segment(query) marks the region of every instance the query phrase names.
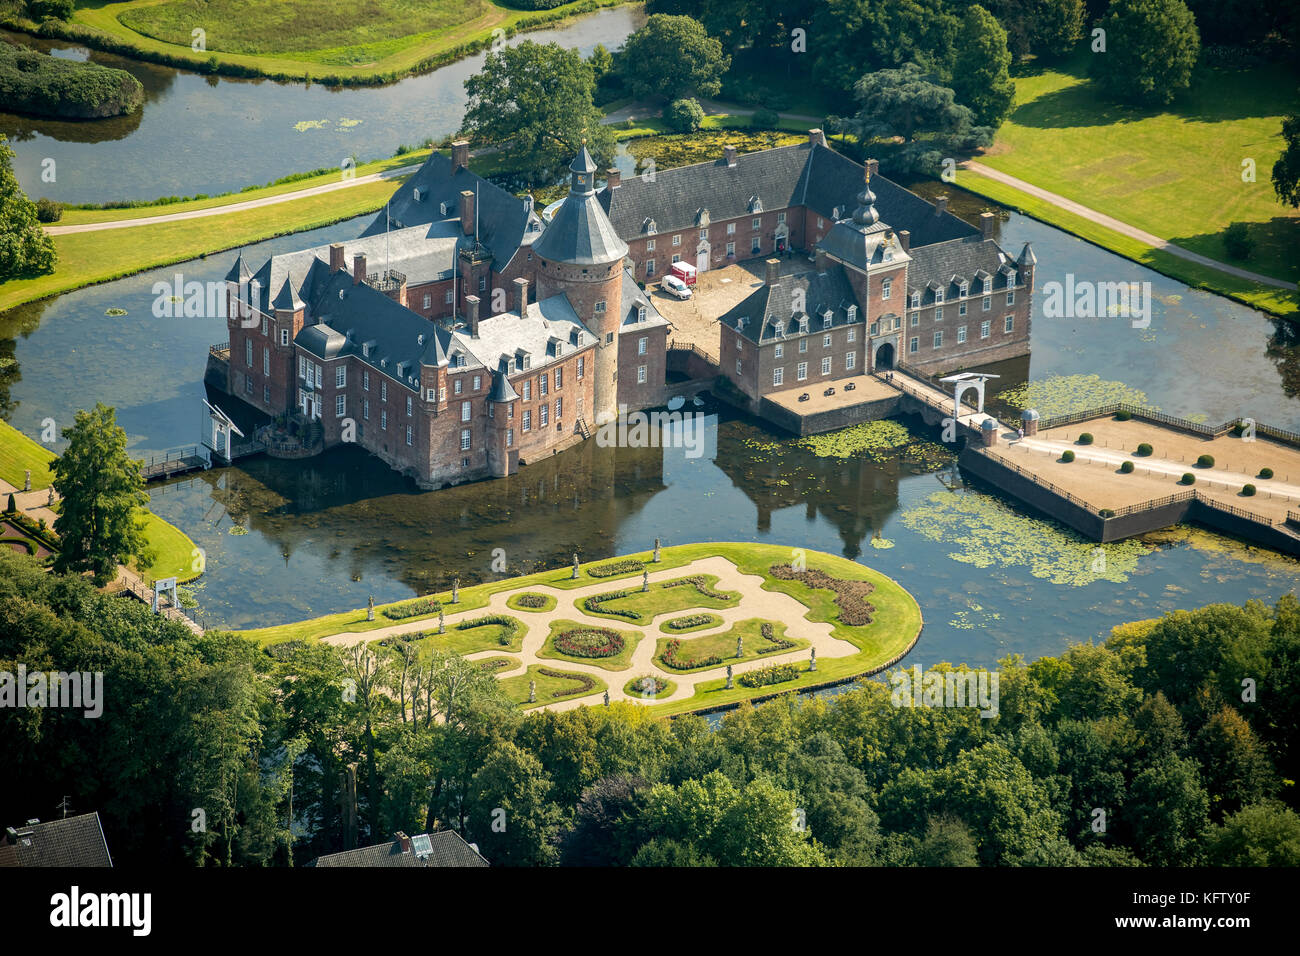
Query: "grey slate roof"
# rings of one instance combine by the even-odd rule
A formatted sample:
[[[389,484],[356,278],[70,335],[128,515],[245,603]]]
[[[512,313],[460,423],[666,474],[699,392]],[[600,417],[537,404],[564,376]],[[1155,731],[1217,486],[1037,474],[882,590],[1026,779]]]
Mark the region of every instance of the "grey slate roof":
[[[400,842],[396,840],[364,848],[321,856],[307,865],[317,867],[488,867],[488,862],[453,830],[428,834],[431,852],[422,860],[415,852],[402,850]]]
[[[464,331],[453,332],[449,352],[462,351],[466,354],[465,368],[499,369],[502,356],[509,358],[521,353],[529,355],[532,369],[540,368],[555,357],[550,350],[551,342],[558,338],[569,352],[595,343],[597,338],[579,319],[566,296],[556,295],[529,304],[523,318],[516,312],[505,312],[479,321],[477,338]]]
[[[244,257],[241,249],[235,262],[225,277],[226,281],[238,283],[251,276],[252,272]]]
[[[667,325],[668,321],[659,313],[650,296],[639,288],[630,270],[624,269],[621,296],[623,314],[620,324],[620,335],[624,332],[632,333],[659,326]],[[641,306],[645,308],[645,320],[639,318]]]
[[[992,292],[1006,291],[1010,277],[1003,267],[1007,266],[1018,272],[1017,263],[1004,253],[992,239],[985,240],[977,236],[972,238],[939,243],[911,250],[912,261],[908,271],[908,304],[913,290],[922,292],[920,304],[925,306],[934,304],[934,294],[936,287],[944,291],[945,300],[950,300],[961,293],[957,279],[964,278],[970,283],[968,295],[977,296],[982,294],[982,283],[976,276],[980,271],[993,277]]]
[[[570,166],[571,176],[570,191],[538,239],[532,245],[532,251],[542,259],[580,265],[607,264],[626,257],[628,248],[611,223],[594,188],[596,166],[584,145]]]
[[[466,190],[477,193],[479,237],[494,259],[493,269],[501,273],[520,246],[530,244],[540,233],[542,223],[533,208],[531,197],[521,199],[465,168],[453,171],[450,156],[436,151],[409,180],[395,192],[387,208],[393,229],[433,223],[454,224],[455,232],[460,233],[459,217],[460,193]],[[385,213],[381,210],[362,236],[382,235],[386,227]],[[415,189],[421,190],[422,200],[415,200]],[[446,215],[441,211],[444,203],[447,209]]]
[[[619,235],[625,239],[643,235],[643,222],[648,218],[654,219],[658,234],[696,228],[698,211],[707,209],[712,222],[753,215],[752,203],[755,198],[767,209],[804,205],[828,219],[846,218],[865,179],[864,167],[826,146],[805,143],[738,155],[735,166],[728,168],[725,159],[657,171],[652,183],[635,176],[625,178],[615,190],[602,189],[600,199]],[[948,212],[940,213],[926,200],[878,174],[870,180],[880,221],[896,229],[910,230],[912,247],[978,234],[978,230]]]
[[[752,341],[765,343],[799,335],[799,318],[806,313],[810,318],[808,335],[824,332],[823,315],[829,309],[832,313],[832,329],[849,325],[848,308],[859,304],[842,267],[835,266],[822,275],[813,271],[781,277],[777,283],[760,287],[722,316],[719,321]],[[803,292],[804,311],[794,310],[796,292]],[[858,308],[853,324],[862,324],[866,321],[862,310]]]
[[[493,373],[491,389],[487,397],[487,401],[502,403],[516,400],[520,397],[509,381],[504,371],[500,370]]]
[[[12,838],[7,834],[0,839],[0,867],[111,867],[112,863],[97,812],[93,812],[48,822],[32,824],[11,828],[17,832]]]

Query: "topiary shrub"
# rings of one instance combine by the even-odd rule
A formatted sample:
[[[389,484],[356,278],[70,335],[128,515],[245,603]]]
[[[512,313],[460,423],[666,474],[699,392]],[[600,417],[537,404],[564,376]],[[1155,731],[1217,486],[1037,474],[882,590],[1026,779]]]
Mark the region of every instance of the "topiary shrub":
[[[1195,483],[1196,479],[1195,475],[1191,473],[1184,473],[1180,482],[1185,485],[1191,485]]]
[[[1067,450],[1063,452],[1061,460],[1068,463],[1075,461],[1075,452]]]
[[[1115,419],[1119,421],[1127,421],[1132,419],[1132,413],[1126,410],[1121,410],[1115,413]]]
[[[42,223],[55,223],[61,219],[63,212],[63,204],[46,197],[42,197],[36,201],[36,211],[38,220]]]
[[[1197,467],[1204,468],[1212,468],[1215,463],[1214,457],[1208,454],[1203,454],[1197,457]]]
[[[12,492],[8,496],[6,512],[11,513],[15,513],[17,510],[15,498]]]
[[[1135,468],[1134,462],[1125,460],[1121,465],[1119,470],[1123,473],[1128,474],[1133,472]]]
[[[795,664],[774,664],[751,671],[741,675],[738,679],[740,685],[751,688],[755,688],[796,679],[799,677],[799,670]]]
[[[1089,445],[1093,443],[1093,437],[1091,433],[1085,433],[1080,434],[1076,442],[1081,445]]]
[[[1247,483],[1243,487],[1241,493],[1243,496],[1250,497],[1255,495],[1257,490],[1255,485]]]
[[[1140,456],[1149,456],[1153,454],[1153,447],[1148,443],[1142,443],[1137,446],[1136,454]]]
[[[1259,470],[1258,477],[1262,479],[1271,479],[1274,475],[1273,469],[1265,467]]]

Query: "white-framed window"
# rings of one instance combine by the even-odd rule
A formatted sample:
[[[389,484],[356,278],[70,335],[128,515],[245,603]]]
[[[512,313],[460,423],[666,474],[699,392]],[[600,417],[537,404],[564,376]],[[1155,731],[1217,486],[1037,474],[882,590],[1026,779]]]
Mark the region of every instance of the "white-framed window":
[[[654,275],[656,267],[654,259],[647,259],[645,265],[645,272],[648,277]]]
[[[821,359],[821,374],[823,375],[830,374],[832,369],[832,358],[828,356]]]
[[[261,334],[265,337],[268,333],[268,318],[264,315],[261,320]]]
[[[909,344],[909,353],[917,353],[919,350],[919,337],[910,337]]]
[[[1010,287],[1017,284],[1018,274],[1015,270],[1008,272],[1007,279],[1007,286]]]
[[[943,321],[944,311],[943,307],[936,307],[934,314],[934,321],[939,322]]]
[[[462,429],[461,434],[460,447],[462,451],[468,451],[471,447],[471,433],[470,429]]]
[[[481,389],[482,385],[482,375],[474,375],[473,378],[473,390],[476,392]]]
[[[921,294],[918,290],[911,293],[911,306],[916,309],[920,304]]]
[[[891,297],[892,289],[892,278],[883,278],[881,286],[881,295],[882,299],[888,299]]]
[[[773,386],[781,386],[783,382],[784,367],[775,367],[773,370]]]
[[[446,401],[446,387],[441,385],[438,389],[438,393],[437,397],[440,404]]]
[[[799,340],[799,346],[798,351],[801,353],[806,353],[808,349],[808,342],[807,338],[803,338]]]
[[[380,397],[382,402],[387,400],[387,390],[388,392],[387,381],[381,380]]]
[[[478,291],[482,292],[486,290],[486,275],[479,277],[478,282]]]
[[[472,407],[472,403],[468,401],[461,402],[461,421],[466,422],[471,420]]]
[[[530,378],[523,383],[523,390],[522,397],[524,401],[530,401],[532,397],[532,382]]]
[[[335,404],[336,408],[336,417],[344,417],[346,413],[346,395],[341,394],[336,396]]]
[[[362,377],[362,385],[363,391],[370,391],[370,375],[369,370],[363,370]]]
[[[832,335],[828,333],[823,338],[823,347],[829,348],[832,344]]]
[[[543,373],[539,378],[539,396],[544,397],[548,394],[549,373]]]
[[[370,411],[369,400],[363,398],[362,413],[363,420],[369,420],[370,416]]]
[[[854,370],[856,366],[856,353],[851,351],[845,354],[845,366],[846,370]]]
[[[555,416],[558,426],[563,414],[563,397],[557,397],[555,404]]]
[[[726,226],[726,235],[734,235],[736,230],[736,226],[734,222],[729,222]]]
[[[699,238],[703,240],[707,239],[707,227],[700,229],[699,234]]]
[[[912,312],[910,318],[910,325],[913,327],[919,326],[920,316],[920,312]]]
[[[738,375],[742,374],[742,361],[739,359],[737,359],[736,364],[736,372]]]
[[[828,329],[832,327],[833,321],[833,314],[829,311],[823,314],[823,329]]]
[[[444,303],[449,305],[453,303],[453,293],[451,290],[447,290],[444,295]]]
[[[932,348],[937,349],[942,348],[943,338],[943,330],[936,330],[933,334],[933,343]]]
[[[966,326],[960,326],[957,330],[957,336],[956,340],[958,344],[962,344],[966,342],[967,334]]]
[[[432,297],[430,293],[425,293],[423,296],[423,308],[427,310],[431,308],[432,301]]]
[[[300,355],[299,358],[299,377],[305,380],[310,381],[309,367],[306,358]]]
[[[987,277],[982,280],[982,292],[986,294],[990,293],[992,288],[992,277]]]
[[[656,245],[656,241],[653,239],[651,239],[646,241],[646,251],[650,252],[655,251]]]
[[[784,354],[784,348],[782,343],[777,343],[774,347],[774,354],[773,352],[775,358],[782,358]]]
[[[777,220],[778,224],[784,224],[786,221],[786,212],[779,212],[777,215]]]
[[[727,242],[725,250],[727,256],[734,256],[735,252],[735,245],[734,241],[732,242]]]
[[[387,429],[387,413],[386,409],[381,409],[381,415],[380,422],[382,431]]]
[[[560,390],[563,384],[563,374],[564,370],[562,367],[555,370],[555,389]]]
[[[967,304],[964,300],[959,306],[958,313],[959,317],[963,317],[967,315]]]
[[[935,291],[934,295],[934,299],[935,303],[942,303],[944,300],[944,290],[940,289]]]
[[[585,376],[585,356],[580,356],[577,365],[577,376],[580,381]]]
[[[759,255],[761,252],[761,240],[757,237],[753,237],[751,244],[751,255]]]
[[[346,386],[346,366],[340,365],[336,367],[335,384],[335,388],[342,388]]]
[[[463,380],[459,377],[453,381],[453,394],[458,395],[463,394]]]
[[[1014,328],[1014,314],[1009,314],[1005,316],[1004,323],[1004,333],[1011,333]]]
[[[270,352],[269,347],[263,347],[262,364],[264,376],[270,374]]]
[[[647,354],[648,342],[648,337],[640,337],[638,340],[637,355],[643,355]]]
[[[985,296],[982,300],[982,311],[987,311],[991,310],[991,296]]]
[[[408,395],[405,402],[405,407],[406,415],[409,416],[412,414],[413,408],[413,401],[412,397]]]
[[[681,261],[680,256],[681,255],[674,253],[671,258],[671,264],[675,264]]]
[[[270,404],[270,388],[269,384],[264,384],[263,389],[263,399],[265,404]]]
[[[959,284],[959,295],[963,297],[967,296],[969,293],[969,282],[963,282]]]
[[[507,447],[512,447],[514,443],[514,429],[507,429]]]
[[[856,341],[856,328],[852,327],[849,327],[846,334],[846,342],[852,343]]]
[[[990,333],[991,322],[986,320],[987,321],[982,322],[980,328],[980,339],[989,339]]]
[[[288,346],[289,342],[289,330],[283,327],[280,331],[280,346]]]
[[[541,404],[539,407],[539,425],[542,427],[546,427],[549,422],[549,404]]]
[[[755,216],[752,220],[752,230],[761,230],[761,217]]]
[[[736,346],[737,352],[743,354],[744,350],[744,340],[737,338],[736,341]]]
[[[672,237],[671,244],[672,246],[676,247],[680,246],[681,242],[681,235],[677,234]]]
[[[245,377],[245,390],[248,395],[252,395],[254,388],[253,377],[250,375]]]
[[[1006,294],[1006,305],[1010,306],[1015,304],[1015,294],[1014,290],[1009,290]]]
[[[412,426],[408,425],[405,428],[405,443],[409,446],[413,444],[413,431]]]
[[[251,338],[247,338],[245,341],[245,349],[246,367],[252,368],[254,363],[253,356],[253,344]]]
[[[801,362],[797,364],[796,371],[796,377],[797,381],[804,381],[807,377],[807,362]]]
[[[531,410],[524,410],[522,414],[522,430],[526,433],[531,430]]]

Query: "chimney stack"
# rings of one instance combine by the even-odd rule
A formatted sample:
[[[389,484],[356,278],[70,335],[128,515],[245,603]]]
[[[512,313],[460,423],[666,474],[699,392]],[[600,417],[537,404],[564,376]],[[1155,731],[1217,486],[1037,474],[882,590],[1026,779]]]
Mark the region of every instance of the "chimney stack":
[[[452,153],[452,168],[453,174],[460,169],[468,167],[469,153],[469,143],[465,140],[458,140],[451,143]]]
[[[472,337],[478,338],[479,310],[480,299],[475,295],[466,295],[465,299],[467,324]]]
[[[346,268],[344,244],[339,243],[335,243],[330,245],[329,249],[330,253],[330,268],[331,274],[342,271]]]
[[[729,168],[736,166],[736,160],[737,150],[735,146],[730,144],[724,145],[724,153],[726,164]]]
[[[822,247],[817,247],[815,251],[815,265],[816,271],[819,275],[824,274],[829,270],[829,256]]]
[[[618,188],[621,184],[621,172],[617,167],[606,169],[607,185],[607,189],[612,190]]]
[[[765,284],[769,286],[774,285],[778,282],[781,260],[777,258],[768,258],[765,263],[766,268],[765,273]]]
[[[810,146],[816,146],[818,145],[825,146],[826,142],[823,130],[819,128],[815,128],[808,131],[808,141]]]
[[[869,177],[873,177],[878,174],[879,164],[877,159],[866,159],[866,170]]]
[[[903,252],[908,252],[910,249],[910,230],[903,229],[898,231],[897,235]]]
[[[528,294],[529,280],[523,277],[518,277],[513,280],[513,284],[515,289],[515,302],[516,310],[521,318],[526,314],[528,303]]]
[[[353,275],[354,285],[358,285],[365,281],[367,271],[367,257],[363,254],[355,254],[353,258]]]
[[[475,229],[475,195],[473,191],[463,190],[460,194],[460,216],[463,235],[473,236]]]
[[[980,219],[980,229],[983,240],[993,239],[994,226],[995,218],[993,212],[981,212]]]
[[[936,215],[941,215],[947,213],[948,209],[948,197],[946,196],[937,196],[934,202]]]
[[[411,840],[404,832],[399,830],[394,835],[395,840],[400,846],[401,853],[407,853],[411,852]]]

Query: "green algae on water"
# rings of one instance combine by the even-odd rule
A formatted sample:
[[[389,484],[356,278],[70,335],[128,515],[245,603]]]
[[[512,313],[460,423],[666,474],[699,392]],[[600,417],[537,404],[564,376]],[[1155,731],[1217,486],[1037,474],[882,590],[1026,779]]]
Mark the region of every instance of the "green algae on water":
[[[1158,408],[1148,403],[1146,393],[1118,381],[1105,380],[1096,374],[1078,374],[1051,377],[1011,388],[997,394],[1000,400],[1011,406],[1022,409],[1033,408],[1045,418],[1069,414],[1121,402],[1153,409]]]

